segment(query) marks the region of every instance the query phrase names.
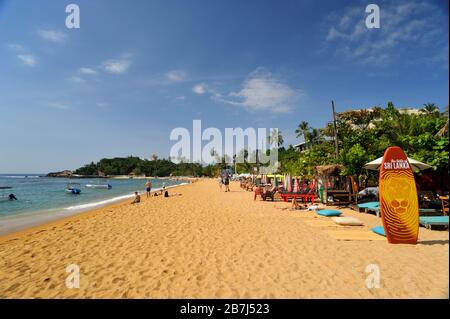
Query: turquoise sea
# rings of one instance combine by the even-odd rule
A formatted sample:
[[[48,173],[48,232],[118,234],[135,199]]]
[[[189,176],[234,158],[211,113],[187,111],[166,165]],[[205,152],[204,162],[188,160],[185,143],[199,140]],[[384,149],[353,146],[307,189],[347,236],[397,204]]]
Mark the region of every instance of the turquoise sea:
[[[141,195],[145,194],[145,179],[78,179],[56,178],[44,177],[38,174],[0,174],[0,234],[9,228],[7,224],[17,218],[21,220],[23,224],[29,224],[22,221],[31,221],[39,219],[39,217],[46,216],[45,220],[55,219],[122,200],[128,198],[132,198],[135,191],[138,191]],[[167,187],[183,184],[182,181],[167,179],[151,179],[153,186],[152,191],[162,188],[163,184]],[[69,182],[76,183],[80,183],[81,189],[81,194],[77,195],[71,194],[66,192],[66,187]],[[99,189],[87,188],[85,184],[107,183],[111,185],[112,189]],[[19,199],[16,201],[4,200],[12,192]],[[1,189],[3,187],[13,187],[10,189]]]

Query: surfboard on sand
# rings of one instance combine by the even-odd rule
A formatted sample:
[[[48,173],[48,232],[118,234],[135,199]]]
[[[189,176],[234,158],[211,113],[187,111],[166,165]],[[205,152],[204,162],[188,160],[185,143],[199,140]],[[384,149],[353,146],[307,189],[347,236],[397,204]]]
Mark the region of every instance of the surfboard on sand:
[[[383,224],[388,242],[394,244],[417,244],[419,225],[419,216],[418,197],[413,172],[411,168],[406,155],[400,147],[389,147],[384,154],[380,170],[379,181],[380,211]]]

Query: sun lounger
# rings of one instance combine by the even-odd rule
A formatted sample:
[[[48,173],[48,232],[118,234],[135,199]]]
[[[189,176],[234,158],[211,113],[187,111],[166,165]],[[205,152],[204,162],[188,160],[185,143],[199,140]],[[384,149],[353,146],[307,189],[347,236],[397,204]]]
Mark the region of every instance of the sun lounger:
[[[449,226],[449,216],[424,216],[419,218],[419,223],[424,226],[428,229],[431,229],[432,226]]]
[[[440,210],[425,208],[419,208],[419,213],[422,214],[438,213],[439,211]],[[373,206],[365,209],[367,213],[367,211],[371,211],[375,212],[377,217],[381,216],[380,215],[380,207]],[[441,217],[439,216],[432,216],[435,217]]]
[[[367,203],[363,203],[356,205],[359,207],[357,208],[363,209],[376,208],[380,206],[380,203],[378,202],[365,202]]]
[[[291,199],[295,198],[303,202],[309,202],[314,203],[315,197],[314,189],[312,188],[306,188],[305,191],[295,193],[293,192],[281,192],[280,194],[282,198],[285,202],[288,202],[290,198]]]

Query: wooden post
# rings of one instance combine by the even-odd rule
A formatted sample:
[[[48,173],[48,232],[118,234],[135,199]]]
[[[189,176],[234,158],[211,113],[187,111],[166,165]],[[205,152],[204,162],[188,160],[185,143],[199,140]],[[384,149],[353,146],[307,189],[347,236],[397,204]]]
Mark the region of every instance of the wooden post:
[[[259,151],[260,150],[256,149],[256,160],[257,174],[259,174],[260,163],[259,162]]]
[[[338,139],[338,135],[336,121],[336,116],[335,109],[334,100],[332,100],[332,106],[333,118],[334,136],[335,146],[336,154],[336,158],[339,158],[339,150]]]

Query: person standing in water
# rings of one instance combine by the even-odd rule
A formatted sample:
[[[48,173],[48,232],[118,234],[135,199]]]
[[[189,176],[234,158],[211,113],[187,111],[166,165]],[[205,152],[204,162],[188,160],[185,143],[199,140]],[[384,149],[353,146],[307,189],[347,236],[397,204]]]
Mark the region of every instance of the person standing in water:
[[[146,190],[146,194],[147,198],[149,198],[151,194],[151,192],[152,184],[150,180],[148,180],[145,185]]]

